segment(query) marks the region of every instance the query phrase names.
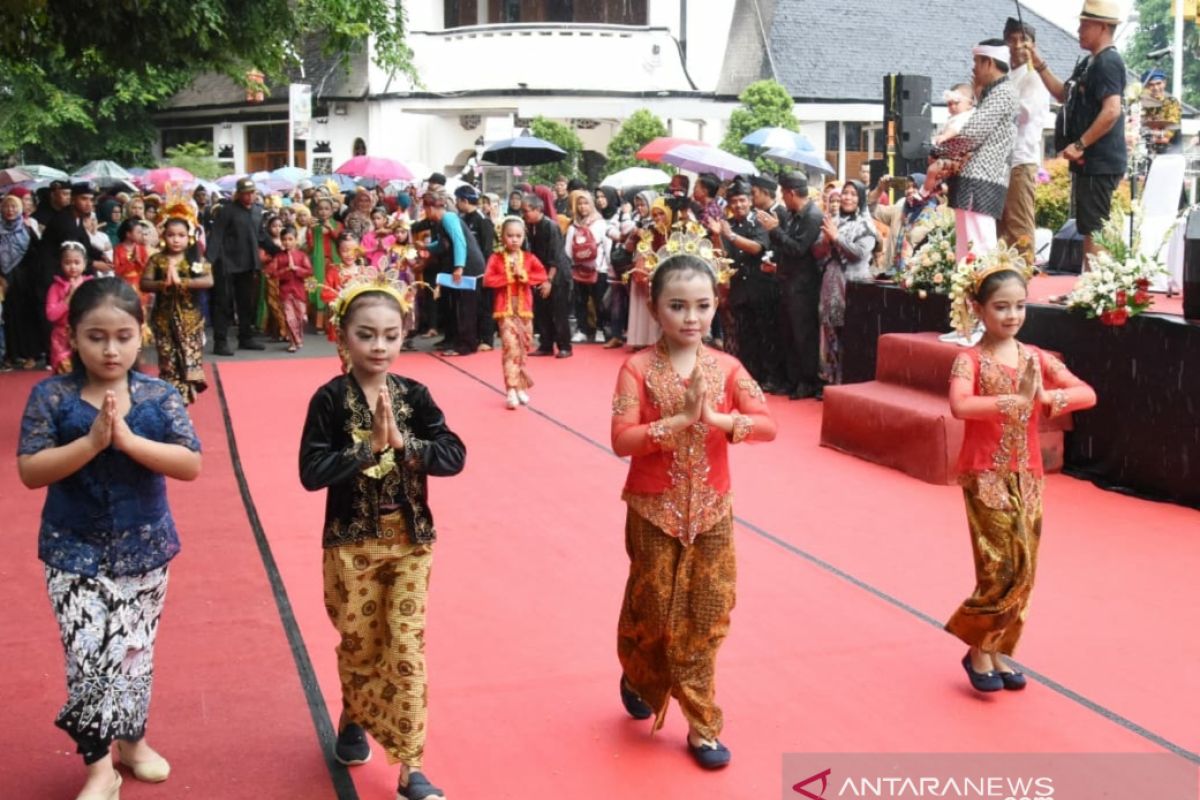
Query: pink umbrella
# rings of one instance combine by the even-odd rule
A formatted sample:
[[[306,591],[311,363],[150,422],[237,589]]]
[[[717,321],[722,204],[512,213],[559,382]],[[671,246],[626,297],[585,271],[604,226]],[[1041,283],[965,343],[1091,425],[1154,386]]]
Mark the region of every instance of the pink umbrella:
[[[401,162],[391,159],[367,156],[356,156],[335,169],[336,173],[358,178],[373,178],[382,183],[392,180],[412,181],[414,177],[410,170]]]
[[[194,184],[196,180],[195,176],[187,170],[176,167],[164,167],[151,170],[142,178],[142,183],[157,192],[165,193],[167,184],[171,183],[183,186]]]

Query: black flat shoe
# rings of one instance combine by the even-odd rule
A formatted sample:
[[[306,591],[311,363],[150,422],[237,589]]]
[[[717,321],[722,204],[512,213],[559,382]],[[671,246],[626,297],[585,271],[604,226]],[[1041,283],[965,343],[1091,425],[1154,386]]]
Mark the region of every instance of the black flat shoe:
[[[730,763],[731,757],[730,750],[718,740],[714,740],[715,746],[702,745],[695,746],[688,740],[688,749],[698,765],[707,770],[713,770],[726,767]]]
[[[1000,671],[998,673],[1002,681],[1004,690],[1017,691],[1022,690],[1026,687],[1027,683],[1026,677],[1021,672],[1017,671],[1008,672]]]
[[[625,709],[633,719],[640,720],[648,719],[653,716],[653,709],[635,692],[628,685],[623,673],[620,680],[620,696]]]
[[[532,357],[549,357],[554,355],[554,351],[549,351],[537,349],[528,354]]]
[[[1004,683],[999,674],[995,670],[981,673],[975,671],[972,666],[969,652],[963,657],[962,664],[968,675],[972,687],[981,692],[993,692],[1004,689]]]
[[[563,359],[572,357],[574,351],[560,351],[556,354],[556,358]]]
[[[443,791],[430,783],[426,777],[420,772],[410,772],[407,785],[397,787],[397,800],[439,800],[444,797]]]
[[[334,749],[335,760],[346,766],[354,766],[367,763],[371,757],[370,745],[363,728],[355,723],[347,723],[338,734]]]

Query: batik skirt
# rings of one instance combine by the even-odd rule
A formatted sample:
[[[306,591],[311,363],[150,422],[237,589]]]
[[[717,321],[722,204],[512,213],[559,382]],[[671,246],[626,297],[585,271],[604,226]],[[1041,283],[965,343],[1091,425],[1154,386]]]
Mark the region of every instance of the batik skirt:
[[[134,742],[144,737],[151,695],[154,645],[167,588],[166,566],[141,575],[118,577],[88,577],[45,566],[50,601],[60,629],[66,659],[67,699],[55,723],[75,740],[78,751],[89,765],[107,756],[113,739]]]
[[[728,631],[735,602],[736,565],[731,514],[697,537],[690,546],[667,534],[631,509],[627,510],[626,547],[630,560],[630,569],[618,626],[618,655],[627,683],[656,713],[655,730],[662,726],[670,697],[675,697],[691,729],[707,739],[716,739],[724,725],[722,711],[715,703],[715,666],[717,653]]]
[[[342,639],[336,649],[345,718],[362,726],[385,749],[389,763],[402,763],[414,770],[421,768],[426,734],[427,688],[424,643],[426,604],[432,560],[432,546],[411,543],[398,513],[381,522],[381,538],[325,549],[323,567],[326,610]]]
[[[976,573],[976,586],[971,596],[963,602],[947,623],[946,629],[967,644],[990,653],[1013,654],[1021,636],[1034,583],[1042,522],[1041,477],[1013,474],[996,479],[994,473],[986,473],[979,478],[969,479],[964,494]]]
[[[527,356],[533,341],[531,320],[515,316],[507,316],[498,320],[502,347],[502,365],[506,389],[523,391],[533,386],[533,381],[526,370]]]

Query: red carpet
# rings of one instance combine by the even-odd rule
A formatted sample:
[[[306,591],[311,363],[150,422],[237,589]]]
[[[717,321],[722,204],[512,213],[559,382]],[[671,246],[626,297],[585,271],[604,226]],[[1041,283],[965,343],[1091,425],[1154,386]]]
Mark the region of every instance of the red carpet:
[[[427,384],[468,447],[468,467],[460,477],[432,480],[432,502],[440,533],[430,612],[431,729],[426,771],[457,798],[774,797],[783,752],[955,751],[1148,752],[1167,746],[1196,762],[1200,739],[1196,728],[1200,610],[1190,589],[1200,565],[1196,512],[1123,498],[1061,476],[1050,479],[1039,585],[1020,659],[1055,686],[1036,681],[1025,694],[982,698],[969,692],[957,661],[963,647],[931,623],[947,616],[972,587],[970,555],[959,496],[953,488],[929,486],[886,469],[817,447],[821,405],[772,400],[782,431],[774,444],[734,449],[735,511],[757,531],[742,526],[739,548],[739,603],[721,660],[719,697],[728,720],[724,739],[735,753],[734,767],[718,775],[700,773],[683,751],[684,722],[674,707],[661,735],[625,718],[616,695],[615,623],[626,567],[619,493],[626,466],[607,451],[610,396],[621,355],[581,346],[572,360],[533,359],[533,410],[504,410],[497,353],[443,362],[426,355],[405,355],[395,368]],[[300,489],[295,458],[307,397],[337,369],[333,359],[222,364],[221,368],[245,472],[332,715],[338,706],[333,634],[321,602],[319,545],[322,497]],[[377,750],[375,762],[352,771],[361,797],[389,798],[395,775]],[[840,577],[814,558],[845,572]]]
[[[170,782],[159,788],[126,778],[122,798],[196,798],[230,800],[272,798],[333,798],[334,794],[297,674],[233,475],[222,415],[215,391],[209,391],[191,411],[204,448],[204,472],[195,483],[171,482],[169,492],[184,551],[172,562],[169,592],[156,650],[156,676],[147,737],[173,764]],[[0,621],[0,690],[6,723],[0,727],[0,797],[19,799],[73,798],[83,780],[83,767],[69,738],[51,724],[66,694],[61,648],[35,549],[44,492],[26,490],[17,479],[15,460],[20,417],[31,386],[46,373],[0,374],[0,451],[0,518],[5,519],[6,555],[0,565],[0,605],[10,610]]]

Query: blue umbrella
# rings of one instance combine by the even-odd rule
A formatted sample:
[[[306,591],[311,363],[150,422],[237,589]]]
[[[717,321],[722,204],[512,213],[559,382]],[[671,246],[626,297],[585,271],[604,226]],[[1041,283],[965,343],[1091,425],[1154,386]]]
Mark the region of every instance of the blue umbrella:
[[[767,150],[763,157],[788,165],[809,167],[828,174],[835,174],[836,170],[825,159],[815,152],[781,148]]]
[[[780,127],[764,127],[754,131],[740,140],[742,144],[763,149],[783,149],[807,152],[816,152],[815,148],[809,139],[802,134]]]
[[[339,192],[353,191],[357,187],[358,183],[350,176],[338,173],[313,176],[312,180],[315,186],[322,186],[328,181],[333,181],[337,186]]]
[[[304,168],[292,166],[285,166],[276,169],[270,172],[271,176],[287,181],[293,184],[297,183],[299,180],[312,177],[312,172]]]
[[[519,137],[495,142],[483,151],[481,159],[490,163],[503,166],[535,166],[560,161],[566,157],[566,151],[551,142],[524,133]]]
[[[662,161],[686,170],[699,173],[712,172],[722,180],[726,180],[738,175],[758,175],[759,171],[751,162],[711,146],[678,145],[662,156]]]

